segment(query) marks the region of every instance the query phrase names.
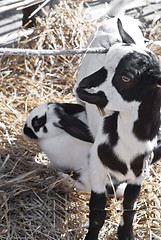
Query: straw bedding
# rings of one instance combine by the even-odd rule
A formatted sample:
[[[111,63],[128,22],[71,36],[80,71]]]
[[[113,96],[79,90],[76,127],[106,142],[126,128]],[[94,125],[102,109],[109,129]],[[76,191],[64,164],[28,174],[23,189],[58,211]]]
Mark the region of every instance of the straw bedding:
[[[34,57],[2,56],[0,63],[1,72],[0,90],[0,239],[4,240],[29,239],[49,240],[52,239],[82,239],[86,231],[88,224],[88,207],[89,193],[77,192],[74,187],[69,187],[68,180],[61,172],[48,169],[47,164],[48,160],[44,153],[42,153],[37,145],[24,139],[21,132],[26,118],[30,110],[37,105],[48,101],[67,102],[74,102],[73,88],[81,59],[81,56],[62,56]],[[33,34],[27,38],[19,40],[18,47],[22,48],[43,49],[79,48],[85,46],[91,33],[97,27],[97,21],[93,19],[85,12],[82,4],[74,3],[70,0],[71,8],[63,0],[59,5],[44,18],[37,18],[37,26]],[[151,169],[150,174],[144,182],[141,194],[137,203],[137,212],[134,224],[134,228],[136,235],[136,239],[161,239],[161,163],[158,163]],[[108,200],[107,207],[107,219],[100,235],[101,239],[116,239],[116,231],[121,215],[121,205],[122,199],[118,200],[114,198]],[[156,26],[156,31],[151,34],[148,29],[148,35],[153,40],[161,40],[160,28]],[[157,53],[161,55],[161,49],[157,47]],[[154,43],[149,46],[154,49]]]

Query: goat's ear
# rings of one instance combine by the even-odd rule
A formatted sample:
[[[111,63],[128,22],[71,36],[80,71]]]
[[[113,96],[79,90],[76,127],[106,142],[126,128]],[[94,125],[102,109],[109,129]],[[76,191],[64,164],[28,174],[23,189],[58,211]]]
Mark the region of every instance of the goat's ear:
[[[96,105],[101,109],[105,107],[107,105],[108,101],[105,95],[102,91],[98,91],[97,93],[89,93],[88,90],[83,89],[78,87],[77,90],[76,89],[78,95],[81,100],[87,102],[91,104],[95,104]]]
[[[121,20],[118,18],[117,23],[119,32],[122,39],[122,41],[123,43],[132,44],[132,43],[135,44],[135,42],[132,38],[123,28]]]
[[[87,77],[82,80],[76,90],[77,93],[80,99],[91,104],[95,104],[96,105],[100,108],[104,108],[107,105],[108,101],[103,91],[94,92],[94,94],[91,89],[93,88],[93,89],[97,87],[103,83],[106,80],[107,76],[107,71],[104,67],[102,68],[96,72]]]

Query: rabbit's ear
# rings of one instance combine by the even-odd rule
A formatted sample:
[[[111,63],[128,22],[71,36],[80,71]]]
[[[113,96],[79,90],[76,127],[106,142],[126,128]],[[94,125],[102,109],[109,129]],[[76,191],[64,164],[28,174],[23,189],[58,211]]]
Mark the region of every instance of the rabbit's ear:
[[[64,112],[71,115],[78,114],[84,111],[85,111],[85,110],[84,106],[80,105],[81,104],[71,103],[56,103],[56,107],[57,106],[63,109]]]
[[[118,28],[121,38],[122,38],[122,42],[124,43],[131,44],[135,44],[135,41],[133,39],[123,28],[121,20],[118,18],[117,23]]]
[[[60,111],[60,109],[59,108],[55,108],[55,111],[60,120],[59,121],[58,127],[62,129],[70,135],[78,139],[83,141],[92,143],[94,142],[93,139],[92,135],[91,135],[87,125],[77,118],[64,112]]]

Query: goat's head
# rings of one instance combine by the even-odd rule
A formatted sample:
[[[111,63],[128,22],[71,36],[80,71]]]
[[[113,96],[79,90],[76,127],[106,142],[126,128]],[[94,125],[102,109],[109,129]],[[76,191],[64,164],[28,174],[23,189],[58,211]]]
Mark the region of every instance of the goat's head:
[[[58,122],[59,124],[59,119],[55,110],[55,108],[57,108],[58,107],[56,103],[52,102],[48,103],[45,103],[38,106],[33,109],[30,113],[26,121],[25,125],[23,129],[23,134],[24,132],[25,137],[30,138],[28,139],[39,140],[44,138],[48,138],[56,136],[62,131],[61,129],[57,127]]]
[[[140,49],[135,43],[132,39],[123,29],[120,21],[118,21],[118,27],[123,43],[117,43],[110,47],[109,51],[107,53],[104,65],[101,69],[89,76],[83,79],[76,90],[78,95],[80,99],[91,104],[95,104],[100,108],[104,108],[106,114],[106,110],[117,111],[126,111],[132,108],[133,105],[138,104],[142,101],[144,97],[152,91],[156,91],[160,88],[157,86],[161,84],[161,65],[159,60],[157,56],[153,53],[147,49]]]

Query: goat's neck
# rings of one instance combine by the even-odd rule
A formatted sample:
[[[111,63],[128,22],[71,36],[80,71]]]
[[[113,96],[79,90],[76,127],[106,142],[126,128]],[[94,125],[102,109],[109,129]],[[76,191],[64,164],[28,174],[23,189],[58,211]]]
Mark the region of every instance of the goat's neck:
[[[117,131],[120,138],[125,142],[126,142],[126,139],[128,144],[130,138],[133,137],[135,138],[135,136],[133,132],[133,129],[135,121],[138,119],[138,109],[134,109],[127,112],[120,112],[118,116],[118,118]]]
[[[160,104],[161,94],[155,91],[155,93],[151,93],[151,95],[146,96],[142,102],[141,102],[137,108],[133,109],[132,109],[128,112],[121,112],[119,113],[118,122],[118,131],[119,135],[124,137],[125,135],[130,134],[136,137],[138,140],[143,141],[152,141],[157,135],[159,130],[160,122]]]
[[[116,144],[115,150],[116,154],[118,154],[122,160],[131,161],[136,157],[141,154],[144,154],[150,152],[156,147],[157,141],[157,139],[155,135],[152,139],[145,138],[147,139],[142,139],[137,136],[136,135],[134,131],[135,122],[138,120],[138,112],[137,108],[134,112],[134,110],[129,112],[130,113],[119,113],[118,118],[117,131],[119,139],[118,146]],[[122,150],[120,154],[120,149],[122,149]],[[144,129],[141,130],[144,132]]]

